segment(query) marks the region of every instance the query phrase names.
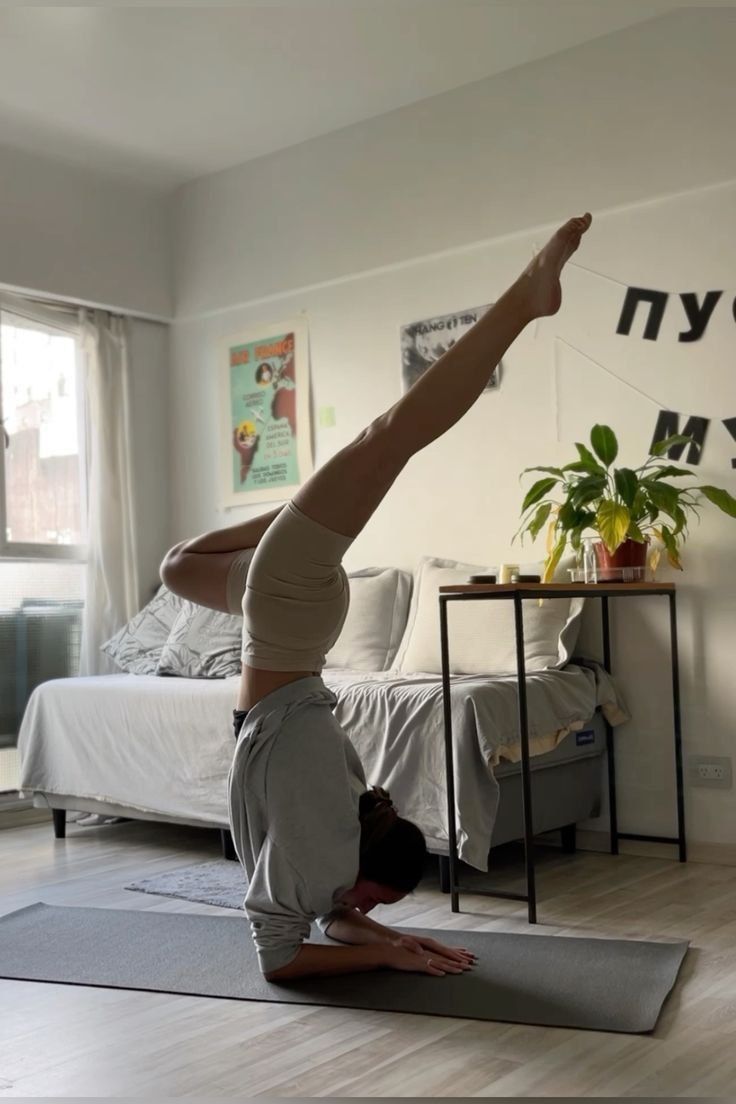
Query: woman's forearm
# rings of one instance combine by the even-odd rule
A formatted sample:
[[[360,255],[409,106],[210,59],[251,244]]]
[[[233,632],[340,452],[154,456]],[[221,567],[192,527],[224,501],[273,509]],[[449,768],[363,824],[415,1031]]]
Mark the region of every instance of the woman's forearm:
[[[358,972],[366,972],[383,968],[388,964],[385,952],[386,944],[377,943],[369,945],[335,947],[304,943],[293,960],[285,966],[264,975],[268,981],[277,981],[309,976],[326,976]]]
[[[390,928],[382,925],[354,909],[344,908],[337,910],[326,928],[326,932],[330,938],[346,944],[362,945],[391,942],[399,937],[397,932]]]

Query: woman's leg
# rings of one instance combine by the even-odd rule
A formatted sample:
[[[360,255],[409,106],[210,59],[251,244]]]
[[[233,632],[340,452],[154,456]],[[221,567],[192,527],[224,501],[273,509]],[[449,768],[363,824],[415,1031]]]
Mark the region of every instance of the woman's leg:
[[[264,533],[283,508],[281,507],[234,526],[210,532],[178,544],[167,553],[161,565],[160,574],[165,585],[176,594],[200,605],[225,612],[237,612],[228,605],[228,577],[235,558],[245,550],[256,547]]]
[[[471,330],[442,356],[393,407],[375,420],[369,427],[318,470],[294,496],[294,503],[307,516],[338,533],[353,537],[361,531],[407,462],[417,452],[446,432],[465,414],[485,388],[492,370],[527,324],[536,317],[557,313],[561,300],[559,278],[562,267],[579,245],[581,236],[591,224],[590,214],[564,223],[521,276]]]

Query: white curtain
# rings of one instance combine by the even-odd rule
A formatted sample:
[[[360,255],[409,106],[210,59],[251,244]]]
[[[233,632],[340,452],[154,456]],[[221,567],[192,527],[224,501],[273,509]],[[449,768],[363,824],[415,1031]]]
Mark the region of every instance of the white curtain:
[[[88,541],[87,578],[80,658],[80,674],[89,675],[112,672],[117,669],[100,651],[100,646],[139,610],[139,598],[130,423],[130,391],[127,320],[103,310],[79,308],[83,378],[85,382],[86,408],[86,458],[88,513]]]

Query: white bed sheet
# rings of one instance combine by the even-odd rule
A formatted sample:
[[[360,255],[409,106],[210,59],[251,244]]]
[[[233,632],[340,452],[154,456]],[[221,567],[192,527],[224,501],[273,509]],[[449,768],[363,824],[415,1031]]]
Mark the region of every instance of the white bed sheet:
[[[223,826],[227,823],[226,779],[233,751],[232,714],[239,679],[201,680],[120,674],[50,681],[34,690],[19,733],[22,792],[67,795],[123,806],[138,812]],[[421,826],[433,851],[447,849],[446,802],[441,682],[435,675],[404,675],[325,669],[322,677],[339,699],[334,713],[351,737],[364,764],[368,781],[388,788],[401,812]],[[518,760],[516,679],[457,676],[451,679],[460,857],[483,870],[498,803],[498,788],[492,768],[501,758]],[[528,677],[529,722],[532,753],[539,754],[553,749],[568,732],[581,728],[600,705],[613,725],[629,719],[613,683],[601,668],[569,666],[564,670],[534,673]]]

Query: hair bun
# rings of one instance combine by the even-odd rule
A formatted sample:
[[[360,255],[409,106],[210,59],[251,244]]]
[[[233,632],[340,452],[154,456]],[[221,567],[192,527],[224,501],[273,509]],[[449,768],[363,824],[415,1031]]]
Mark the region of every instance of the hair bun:
[[[395,811],[395,807],[388,791],[378,786],[373,786],[361,795],[359,804],[360,816],[366,816],[378,810],[389,809]]]
[[[361,823],[361,840],[360,849],[362,855],[384,837],[398,819],[398,813],[388,792],[380,787],[374,786],[360,796],[359,803],[359,816]]]

